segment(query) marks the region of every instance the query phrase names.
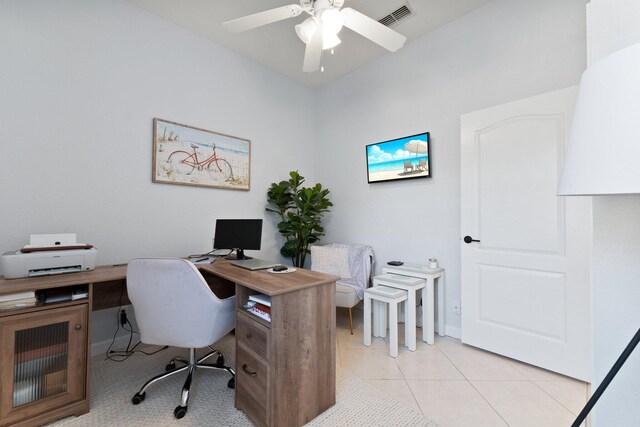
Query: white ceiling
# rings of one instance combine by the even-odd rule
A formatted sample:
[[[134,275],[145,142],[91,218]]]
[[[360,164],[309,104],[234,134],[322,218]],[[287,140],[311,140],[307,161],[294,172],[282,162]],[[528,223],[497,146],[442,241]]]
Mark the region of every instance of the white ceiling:
[[[350,72],[386,54],[391,54],[383,48],[346,28],[340,32],[341,44],[335,48],[335,54],[331,55],[325,50],[322,61],[324,72],[303,73],[302,68],[305,44],[296,36],[294,26],[308,17],[306,12],[297,17],[274,23],[239,34],[228,33],[222,27],[222,22],[281,6],[298,2],[296,0],[127,0],[146,10],[203,37],[281,73],[311,88],[317,88]],[[408,37],[407,43],[481,6],[491,0],[345,0],[345,7],[351,7],[376,20],[380,19],[408,2],[414,14],[391,28]]]

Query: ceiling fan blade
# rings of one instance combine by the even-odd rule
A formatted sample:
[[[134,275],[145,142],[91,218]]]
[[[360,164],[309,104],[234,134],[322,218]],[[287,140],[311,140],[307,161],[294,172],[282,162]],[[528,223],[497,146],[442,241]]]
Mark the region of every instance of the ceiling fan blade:
[[[320,68],[321,59],[323,43],[322,32],[321,26],[318,26],[316,30],[307,44],[305,51],[303,70],[305,72],[314,72]]]
[[[300,5],[294,4],[289,5],[280,7],[257,13],[236,19],[224,22],[223,27],[228,31],[234,33],[242,32],[268,24],[300,15],[304,9]]]
[[[406,41],[406,37],[399,33],[374,20],[367,16],[351,8],[343,8],[341,12],[343,16],[344,26],[365,37],[378,44],[388,50],[394,52],[401,48]]]

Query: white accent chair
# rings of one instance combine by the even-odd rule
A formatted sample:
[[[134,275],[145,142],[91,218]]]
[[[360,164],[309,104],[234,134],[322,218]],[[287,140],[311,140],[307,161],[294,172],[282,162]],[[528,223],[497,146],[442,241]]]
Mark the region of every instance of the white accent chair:
[[[188,374],[182,390],[180,405],[175,408],[174,414],[177,419],[183,418],[187,411],[190,387],[197,368],[224,370],[230,373],[232,377],[227,384],[229,388],[235,388],[235,372],[225,364],[223,354],[210,346],[235,328],[235,296],[221,300],[213,293],[197,268],[189,261],[183,259],[163,258],[139,258],[129,262],[127,270],[127,288],[129,297],[132,303],[143,343],[155,345],[172,346],[189,349],[189,360],[173,358],[166,367],[166,372],[147,381],[131,400],[135,406],[144,400],[147,388],[156,382],[182,371],[188,370]],[[212,351],[196,360],[195,349],[207,347]],[[203,363],[213,355],[218,356],[215,364]],[[176,362],[185,363],[182,367],[176,368]]]
[[[373,268],[374,258],[371,246],[356,244],[343,244],[338,243],[328,245],[311,247],[311,270],[327,273],[342,277],[336,283],[336,307],[348,308],[350,332],[353,336],[352,310],[364,297],[364,289],[370,286],[371,273]]]

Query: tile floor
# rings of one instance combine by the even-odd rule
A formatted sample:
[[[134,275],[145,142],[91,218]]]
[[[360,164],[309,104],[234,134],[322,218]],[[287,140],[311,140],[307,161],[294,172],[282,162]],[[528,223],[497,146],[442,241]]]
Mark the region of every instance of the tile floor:
[[[372,346],[368,348],[363,346],[363,312],[357,309],[353,309],[354,335],[350,335],[348,324],[348,310],[337,309],[337,364],[352,374],[365,380],[444,427],[529,427],[569,427],[588,399],[587,384],[567,377],[463,344],[457,339],[436,336],[435,345],[431,346],[421,341],[422,333],[418,328],[418,342],[416,351],[412,352],[403,347],[404,335],[402,328],[399,333],[399,356],[395,359],[389,356],[388,339],[373,338]]]

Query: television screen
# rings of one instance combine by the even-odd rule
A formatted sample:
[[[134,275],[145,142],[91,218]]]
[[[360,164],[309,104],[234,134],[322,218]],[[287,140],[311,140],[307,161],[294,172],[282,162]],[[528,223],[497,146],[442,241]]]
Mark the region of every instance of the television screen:
[[[368,183],[417,178],[431,177],[430,158],[430,147],[429,132],[372,144],[366,146]]]

